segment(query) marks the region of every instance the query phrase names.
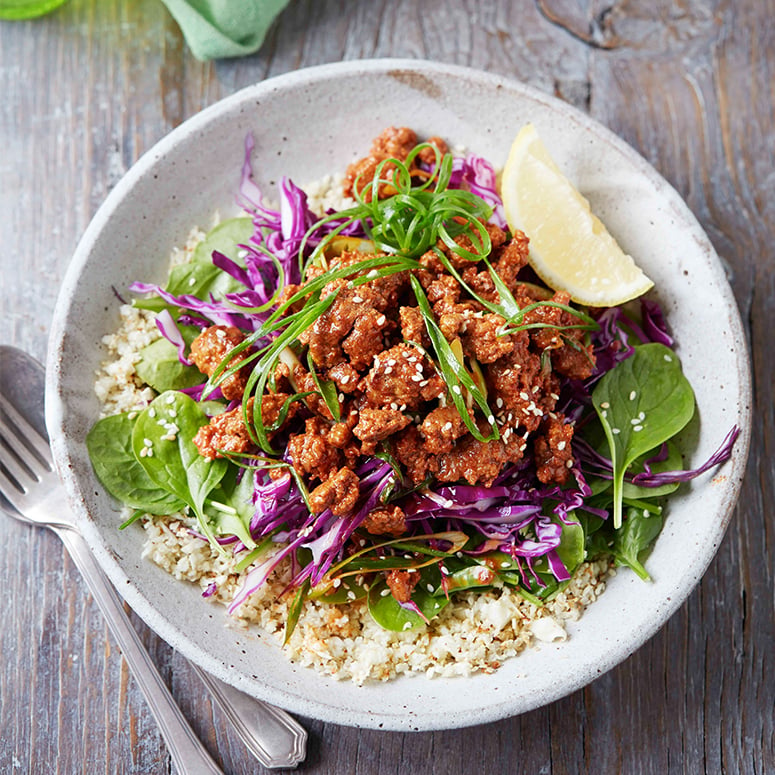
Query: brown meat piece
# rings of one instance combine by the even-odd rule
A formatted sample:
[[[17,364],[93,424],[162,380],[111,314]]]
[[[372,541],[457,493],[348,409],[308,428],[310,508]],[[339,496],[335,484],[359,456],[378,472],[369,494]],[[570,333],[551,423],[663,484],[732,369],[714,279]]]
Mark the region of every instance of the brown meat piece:
[[[436,458],[425,449],[423,440],[416,426],[410,425],[392,440],[394,455],[403,466],[407,476],[413,483],[418,484],[422,482],[437,470]]]
[[[339,391],[345,394],[353,393],[356,389],[360,376],[350,363],[341,362],[327,371],[327,377],[335,383]]]
[[[359,421],[353,430],[353,434],[364,442],[376,442],[384,439],[406,427],[412,420],[397,410],[391,409],[383,409],[363,408],[359,414]]]
[[[310,505],[312,514],[319,514],[329,508],[335,516],[342,516],[352,511],[359,497],[359,478],[351,468],[343,467],[314,489],[310,494]]]
[[[215,372],[218,366],[222,363],[229,352],[244,340],[244,336],[238,328],[231,326],[216,325],[204,329],[193,341],[190,350],[191,359],[200,371],[209,377]],[[219,383],[222,394],[227,400],[238,400],[242,398],[246,384],[252,370],[252,365],[246,365]],[[229,368],[236,365],[253,351],[249,349],[231,359],[228,364]]]
[[[370,365],[374,357],[384,348],[382,332],[386,327],[388,322],[385,314],[375,309],[370,309],[356,318],[350,333],[343,342],[343,349],[349,358],[351,366],[357,370],[363,370]]]
[[[556,399],[552,399],[551,392],[545,389],[545,379],[542,372],[540,357],[529,349],[529,335],[524,331],[511,335],[516,348],[508,355],[490,364],[487,371],[488,391],[488,403],[495,409],[500,423],[513,428],[522,427],[531,432],[537,430],[545,413],[553,408]]]
[[[508,459],[503,443],[499,440],[487,442],[480,442],[472,436],[467,436],[449,452],[438,456],[438,471],[436,475],[439,481],[453,482],[465,479],[471,485],[479,484],[490,487]]]
[[[503,247],[494,252],[497,257],[493,263],[494,269],[512,292],[516,289],[518,283],[516,278],[522,268],[527,265],[529,252],[529,240],[523,232],[516,230],[511,241]]]
[[[394,537],[398,537],[404,534],[407,530],[405,515],[402,509],[398,506],[392,505],[377,508],[370,512],[361,524],[370,534],[377,535],[391,535]]]
[[[563,484],[567,481],[573,462],[571,443],[574,432],[573,425],[565,423],[563,415],[559,414],[554,417],[548,417],[543,434],[535,439],[534,448],[538,477],[541,482]]]
[[[418,307],[400,307],[399,312],[402,336],[405,342],[418,344],[425,348],[430,347],[431,343],[422,313]]]
[[[444,384],[422,353],[411,345],[401,344],[379,353],[374,360],[374,365],[359,386],[365,394],[369,404],[375,407],[389,407],[400,411],[417,409],[422,402],[436,398],[444,392]]]
[[[377,279],[351,288],[348,280],[341,278],[328,283],[322,290],[323,297],[336,291],[336,297],[331,305],[300,337],[301,343],[309,345],[309,350],[316,365],[330,368],[345,360],[342,344],[360,317],[369,316],[377,329],[381,330],[392,325],[386,313],[395,308],[399,296],[407,281],[408,275],[403,272]],[[375,256],[352,251],[345,251],[332,266],[343,266]],[[352,341],[349,346],[353,348],[363,345]]]
[[[406,603],[410,601],[412,592],[420,580],[420,572],[416,570],[395,569],[387,572],[386,579],[387,585],[396,601],[400,603]]]
[[[424,448],[432,454],[437,455],[451,451],[455,444],[456,440],[467,433],[467,428],[457,409],[453,406],[436,408],[425,418],[420,427],[420,432],[425,439]]]
[[[429,145],[433,146],[439,151],[442,156],[448,153],[449,151],[447,144],[443,139],[437,136],[432,136],[426,141]],[[436,154],[432,148],[423,148],[418,154],[419,159],[428,165],[432,165],[436,163]]]
[[[306,420],[305,433],[291,436],[287,446],[287,450],[294,467],[298,473],[325,481],[341,464],[341,452],[329,442],[327,436],[330,425],[318,417],[313,417]]]
[[[412,129],[404,128],[387,127],[374,141],[368,155],[348,167],[345,178],[344,189],[345,196],[351,196],[355,188],[364,194],[365,201],[371,201],[371,190],[364,190],[371,184],[379,164],[386,159],[393,158],[403,162],[418,143],[417,135]],[[418,157],[430,165],[435,161],[435,155],[431,149],[423,149]],[[432,137],[427,141],[437,147],[442,155],[448,152],[446,144],[440,138]],[[386,184],[381,184],[377,196],[381,198],[394,194],[396,189]],[[390,179],[394,165],[387,165],[383,170],[381,177]],[[418,175],[427,176],[414,164],[410,169],[410,173],[413,177]]]
[[[238,406],[232,410],[213,417],[208,424],[200,427],[193,440],[201,456],[209,460],[224,457],[222,451],[238,455],[254,451],[255,447],[243,420],[242,407]],[[248,413],[252,412],[253,404],[253,397],[248,401]]]
[[[301,364],[296,364],[293,368],[292,375],[297,391],[303,393],[307,392],[312,393],[303,399],[308,408],[313,412],[328,420],[333,420],[333,416],[325,401],[317,391],[318,389],[313,377]],[[340,411],[342,406],[342,401],[339,401]]]
[[[506,321],[499,315],[490,313],[479,317],[474,317],[469,320],[465,333],[462,338],[464,352],[482,364],[489,364],[509,354],[514,350],[515,344],[510,335],[500,335],[507,326]]]

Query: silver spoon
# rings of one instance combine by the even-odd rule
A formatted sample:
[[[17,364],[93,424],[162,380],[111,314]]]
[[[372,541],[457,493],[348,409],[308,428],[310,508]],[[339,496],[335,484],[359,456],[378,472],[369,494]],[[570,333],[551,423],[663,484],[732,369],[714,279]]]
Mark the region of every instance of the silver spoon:
[[[163,681],[123,608],[122,601],[94,557],[67,509],[63,490],[53,468],[44,419],[44,369],[34,358],[15,348],[0,345],[0,507],[10,515],[24,522],[47,527],[59,535],[86,581],[112,632],[159,725],[177,770],[182,773],[222,773],[192,730]],[[293,718],[283,711],[251,698],[201,670],[192,664],[247,747],[265,767],[295,767],[305,756],[307,733]]]

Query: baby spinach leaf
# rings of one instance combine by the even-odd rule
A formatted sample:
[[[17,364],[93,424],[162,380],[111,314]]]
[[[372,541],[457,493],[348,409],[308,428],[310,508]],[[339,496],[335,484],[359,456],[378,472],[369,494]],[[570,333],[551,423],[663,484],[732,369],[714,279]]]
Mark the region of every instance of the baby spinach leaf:
[[[612,552],[618,564],[628,566],[644,580],[651,580],[649,575],[639,558],[642,553],[649,548],[661,531],[663,524],[663,518],[660,510],[650,511],[642,508],[630,507],[627,511],[627,516],[621,528],[615,532]]]
[[[210,518],[214,533],[218,535],[236,535],[248,549],[252,550],[257,545],[250,532],[250,524],[255,512],[255,505],[253,504],[254,482],[253,470],[246,469],[241,477],[238,477],[239,468],[233,466],[228,468],[220,484],[210,495],[206,504],[206,512]]]
[[[193,399],[180,392],[168,391],[159,396],[138,416],[132,434],[132,446],[135,456],[153,482],[189,505],[197,516],[202,532],[214,543],[213,529],[204,511],[204,503],[206,498],[222,479],[228,466],[226,459],[208,460],[200,455],[192,440],[200,427],[208,423],[209,419]]]
[[[250,218],[236,218],[225,221],[212,229],[195,249],[191,261],[171,268],[165,290],[176,296],[187,294],[206,300],[212,296],[217,299],[222,299],[227,294],[244,290],[244,286],[238,281],[212,263],[212,252],[217,250],[243,266],[245,262],[238,259],[238,245],[248,243],[253,233],[253,224]],[[158,297],[134,299],[134,305],[141,308],[157,311],[170,307],[164,300]]]
[[[622,493],[625,473],[636,459],[676,435],[690,420],[694,412],[694,396],[691,386],[683,374],[678,357],[668,348],[656,342],[635,347],[634,355],[618,364],[601,379],[593,393],[593,402],[608,441],[613,468],[613,525],[618,529],[622,523]]]
[[[245,216],[226,220],[212,228],[205,237],[196,247],[193,254],[193,261],[208,264],[212,264],[212,251],[218,251],[244,266],[244,261],[238,259],[239,245],[249,243],[254,231],[253,220]]]
[[[562,525],[562,533],[560,539],[560,543],[556,550],[559,557],[567,569],[568,573],[572,574],[575,570],[585,559],[585,544],[586,542],[584,530],[579,521],[566,523],[561,521],[559,518],[553,515],[551,518],[554,523]]]
[[[419,629],[425,625],[423,619],[414,612],[402,608],[392,595],[384,581],[371,586],[368,598],[369,611],[376,623],[384,629],[398,632]],[[435,597],[418,585],[412,593],[412,600],[428,620],[433,619],[450,601],[445,597]]]
[[[680,482],[673,482],[664,484],[657,487],[646,487],[624,482],[622,492],[623,498],[627,499],[660,497],[674,492],[680,486]],[[651,472],[656,473],[683,470],[683,458],[676,444],[668,440],[667,445],[668,453],[665,459],[650,464]],[[655,449],[639,457],[629,468],[629,473],[636,474],[643,472],[645,462],[656,455],[659,450]]]
[[[96,475],[107,491],[119,501],[136,510],[138,514],[146,513],[164,515],[175,513],[185,507],[185,502],[159,486],[150,478],[136,458],[131,445],[132,433],[135,422],[127,413],[103,418],[93,426],[86,438],[86,444]]]
[[[180,362],[177,349],[172,343],[162,337],[144,348],[140,352],[141,359],[136,366],[136,372],[139,378],[159,393],[169,390],[179,390],[199,384],[205,381],[203,374],[194,366],[189,366]],[[180,331],[186,343],[189,347],[200,331],[197,327],[189,326],[179,326]]]

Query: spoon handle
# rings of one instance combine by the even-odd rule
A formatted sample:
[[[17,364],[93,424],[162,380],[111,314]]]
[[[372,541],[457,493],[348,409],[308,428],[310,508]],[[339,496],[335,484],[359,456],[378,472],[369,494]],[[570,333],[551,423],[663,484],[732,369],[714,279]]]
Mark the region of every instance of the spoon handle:
[[[84,578],[94,598],[105,617],[111,631],[117,641],[133,675],[137,681],[161,730],[177,772],[182,774],[197,773],[203,775],[222,775],[222,770],[218,767],[191,728],[161,677],[124,610],[121,599],[105,575],[82,536],[73,529],[57,527],[53,530],[59,535]]]

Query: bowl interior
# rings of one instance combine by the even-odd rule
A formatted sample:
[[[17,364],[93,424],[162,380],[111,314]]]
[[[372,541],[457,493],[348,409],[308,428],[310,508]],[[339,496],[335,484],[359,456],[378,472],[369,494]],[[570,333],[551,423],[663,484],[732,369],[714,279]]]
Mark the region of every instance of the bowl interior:
[[[748,361],[739,316],[721,266],[706,236],[674,190],[625,144],[595,122],[566,105],[515,83],[466,69],[418,62],[384,60],[330,65],[290,74],[245,89],[187,121],[146,154],[115,188],[84,235],[67,274],[55,315],[48,363],[47,418],[57,463],[86,537],[119,590],[143,618],[173,646],[215,674],[254,695],[300,713],[333,722],[388,729],[435,729],[480,723],[531,709],[581,687],[629,655],[661,626],[695,586],[717,549],[734,504],[746,460],[750,414]],[[271,637],[229,625],[224,610],[203,600],[195,586],[177,582],[141,556],[143,532],[140,527],[118,532],[118,510],[94,477],[83,440],[99,413],[92,377],[105,354],[100,339],[119,325],[115,289],[122,293],[133,280],[164,281],[170,248],[182,244],[192,225],[209,226],[216,210],[224,218],[234,210],[246,134],[252,133],[257,145],[252,159],[257,182],[270,199],[283,174],[302,184],[340,170],[368,149],[371,139],[388,125],[410,125],[422,136],[437,134],[502,166],[517,128],[532,120],[561,167],[577,184],[620,243],[656,282],[655,295],[664,306],[686,373],[697,393],[698,417],[682,440],[695,463],[708,457],[734,423],[744,429],[731,461],[718,473],[703,476],[671,498],[667,523],[648,562],[654,581],[646,584],[628,572],[619,572],[562,644],[541,646],[505,663],[496,673],[463,679],[413,678],[359,687],[327,678],[289,663]]]

